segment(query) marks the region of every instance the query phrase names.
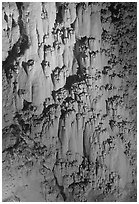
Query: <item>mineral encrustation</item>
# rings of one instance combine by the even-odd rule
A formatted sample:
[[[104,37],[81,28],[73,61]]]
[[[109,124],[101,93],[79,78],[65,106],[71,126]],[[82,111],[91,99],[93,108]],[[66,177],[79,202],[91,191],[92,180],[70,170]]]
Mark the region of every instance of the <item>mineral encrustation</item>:
[[[94,201],[136,201],[137,183],[137,164],[136,160],[137,154],[137,69],[136,65],[137,51],[137,14],[137,3],[127,2],[109,2],[105,3],[81,2],[76,3],[70,2],[37,2],[3,2],[2,7],[2,105],[2,126],[3,130],[2,139],[2,194],[4,202],[22,202],[71,201],[75,202]]]

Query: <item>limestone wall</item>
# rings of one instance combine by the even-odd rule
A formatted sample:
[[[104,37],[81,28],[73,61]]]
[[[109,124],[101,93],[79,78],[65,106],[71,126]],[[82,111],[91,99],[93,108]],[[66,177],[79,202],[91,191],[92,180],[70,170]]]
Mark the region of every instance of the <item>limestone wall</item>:
[[[42,201],[127,201],[136,200],[136,132],[137,98],[136,93],[137,89],[136,48],[136,8],[136,3],[90,3],[86,2],[78,3],[43,2],[29,3],[25,2],[13,3],[4,2],[2,6],[2,56],[3,64],[2,68],[3,134],[3,201],[19,201],[23,202]]]

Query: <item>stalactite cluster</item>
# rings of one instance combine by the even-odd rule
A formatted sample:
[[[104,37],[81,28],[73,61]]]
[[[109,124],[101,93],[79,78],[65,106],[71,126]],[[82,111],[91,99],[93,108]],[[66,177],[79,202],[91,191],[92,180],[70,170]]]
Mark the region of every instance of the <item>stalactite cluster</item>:
[[[115,2],[111,3],[81,2],[76,3],[70,2],[37,2],[22,2],[14,3],[3,2],[2,7],[2,99],[3,132],[2,137],[3,201],[19,202],[72,201],[95,201],[113,201],[136,201],[137,166],[136,161],[137,153],[136,149],[137,145],[137,70],[136,64],[137,52],[137,13],[137,3]]]

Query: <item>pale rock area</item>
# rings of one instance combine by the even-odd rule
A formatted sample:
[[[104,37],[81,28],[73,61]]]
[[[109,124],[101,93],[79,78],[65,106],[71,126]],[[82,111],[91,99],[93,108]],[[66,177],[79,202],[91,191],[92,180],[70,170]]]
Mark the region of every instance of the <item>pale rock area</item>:
[[[8,202],[82,202],[137,201],[137,188],[136,173],[137,175],[136,152],[137,139],[136,134],[137,129],[136,118],[136,92],[137,88],[136,73],[136,3],[93,3],[83,2],[79,3],[31,2],[8,3],[4,2],[2,6],[2,58],[3,62],[2,79],[2,103],[3,107],[2,114],[3,118],[2,152],[3,150],[2,177],[3,182],[2,191],[3,201]],[[131,6],[133,10],[130,17],[122,18],[129,11]],[[130,29],[131,34],[135,39],[131,39],[125,31]],[[126,7],[128,11],[124,9],[118,10],[117,6]],[[123,38],[118,36],[122,31]],[[133,25],[129,29],[129,23]]]

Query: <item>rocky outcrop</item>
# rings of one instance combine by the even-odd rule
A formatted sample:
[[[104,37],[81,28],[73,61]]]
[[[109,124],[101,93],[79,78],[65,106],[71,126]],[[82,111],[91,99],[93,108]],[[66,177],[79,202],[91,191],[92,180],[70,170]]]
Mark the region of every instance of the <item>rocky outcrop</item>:
[[[2,138],[3,144],[3,176],[3,202],[18,202],[73,201],[136,201],[136,169],[136,153],[137,140],[136,136],[137,126],[137,96],[136,39],[137,41],[136,28],[137,19],[136,12],[136,3],[92,3],[85,2],[79,3],[68,3],[28,2],[8,3],[4,2],[2,6],[2,36],[3,40],[2,51],[3,66],[2,66],[3,132]]]

